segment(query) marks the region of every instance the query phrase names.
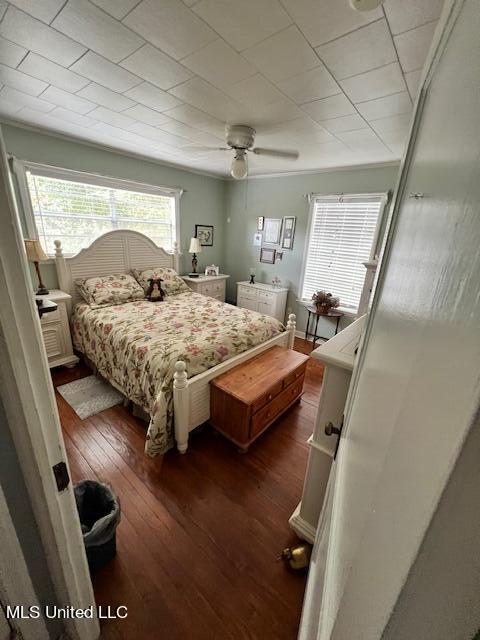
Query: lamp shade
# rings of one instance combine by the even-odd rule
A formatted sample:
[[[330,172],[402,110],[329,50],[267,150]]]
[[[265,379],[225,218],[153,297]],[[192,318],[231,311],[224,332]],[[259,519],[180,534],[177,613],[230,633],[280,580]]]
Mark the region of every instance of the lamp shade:
[[[198,238],[191,238],[190,243],[189,253],[193,254],[194,253],[199,253],[202,251],[202,247]]]
[[[36,262],[45,261],[49,259],[49,258],[44,251],[42,246],[39,240],[28,240],[24,240],[26,252],[28,260],[32,262]]]

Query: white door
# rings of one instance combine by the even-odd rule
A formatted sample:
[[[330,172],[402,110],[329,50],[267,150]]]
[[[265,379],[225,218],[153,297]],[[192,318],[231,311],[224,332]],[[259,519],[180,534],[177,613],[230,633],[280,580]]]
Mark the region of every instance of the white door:
[[[324,640],[376,640],[381,638],[430,522],[479,405],[480,337],[480,96],[478,80],[480,68],[480,3],[476,0],[454,2],[455,21],[449,18],[444,40],[433,63],[410,163],[404,174],[360,362],[347,413],[346,424],[339,451],[320,617],[317,629],[309,627],[308,638]],[[473,635],[452,636],[447,628],[435,640],[467,639]]]

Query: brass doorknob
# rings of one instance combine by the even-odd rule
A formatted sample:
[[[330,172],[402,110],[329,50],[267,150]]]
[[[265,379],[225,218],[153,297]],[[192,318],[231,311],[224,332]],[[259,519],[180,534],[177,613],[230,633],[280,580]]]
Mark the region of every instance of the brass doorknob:
[[[334,425],[331,421],[325,424],[325,435],[330,436],[334,434],[339,436],[341,432],[341,430],[334,426]]]

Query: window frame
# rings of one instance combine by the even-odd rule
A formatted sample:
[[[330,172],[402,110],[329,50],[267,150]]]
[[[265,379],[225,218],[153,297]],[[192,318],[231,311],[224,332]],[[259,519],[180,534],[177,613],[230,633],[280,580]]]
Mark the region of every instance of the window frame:
[[[299,285],[299,296],[296,301],[303,304],[311,301],[302,297],[308,256],[308,248],[313,225],[315,201],[322,198],[361,197],[366,197],[379,196],[381,199],[381,204],[376,225],[369,257],[368,262],[377,260],[380,252],[382,240],[381,235],[381,231],[384,227],[384,218],[386,209],[389,199],[389,192],[362,192],[358,193],[315,193],[305,194],[309,202],[309,210],[305,238],[301,275]],[[343,307],[341,304],[338,309],[344,313],[344,315],[354,317],[358,316],[358,306],[356,310],[350,307]],[[365,278],[360,300],[362,299],[368,273],[367,267],[365,270]]]
[[[175,242],[180,243],[180,203],[181,197],[185,190],[180,187],[166,187],[133,180],[109,176],[97,173],[80,171],[49,165],[27,161],[21,161],[13,158],[13,167],[17,182],[19,195],[24,213],[26,229],[30,239],[40,239],[35,219],[34,211],[27,180],[27,171],[40,176],[115,189],[120,189],[161,196],[173,197],[175,201]],[[49,258],[53,259],[56,253],[53,246],[51,251],[46,251]],[[65,254],[66,258],[78,254]]]

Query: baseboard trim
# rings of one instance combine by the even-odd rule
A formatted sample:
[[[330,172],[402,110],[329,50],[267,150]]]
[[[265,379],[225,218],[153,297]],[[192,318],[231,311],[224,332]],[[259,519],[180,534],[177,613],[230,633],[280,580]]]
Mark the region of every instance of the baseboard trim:
[[[302,539],[312,544],[314,543],[316,533],[316,529],[309,523],[303,519],[300,515],[301,501],[297,506],[291,517],[289,519],[289,525],[298,536]]]

